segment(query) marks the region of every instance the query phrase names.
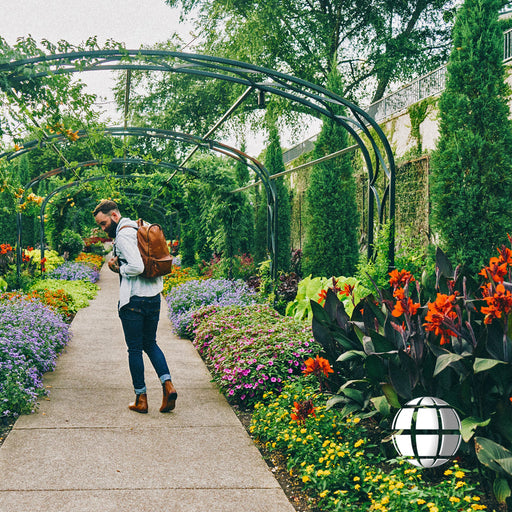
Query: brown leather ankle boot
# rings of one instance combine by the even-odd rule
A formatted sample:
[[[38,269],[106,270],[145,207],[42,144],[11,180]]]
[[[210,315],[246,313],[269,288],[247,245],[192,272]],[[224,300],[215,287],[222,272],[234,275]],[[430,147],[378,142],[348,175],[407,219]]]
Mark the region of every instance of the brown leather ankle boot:
[[[174,409],[177,397],[177,393],[171,380],[166,380],[162,386],[163,388],[163,398],[162,405],[160,409],[162,413],[168,412]]]
[[[129,409],[140,413],[144,413],[144,414],[148,412],[148,405],[147,396],[146,392],[141,394],[136,394],[136,399],[134,403],[129,404]]]

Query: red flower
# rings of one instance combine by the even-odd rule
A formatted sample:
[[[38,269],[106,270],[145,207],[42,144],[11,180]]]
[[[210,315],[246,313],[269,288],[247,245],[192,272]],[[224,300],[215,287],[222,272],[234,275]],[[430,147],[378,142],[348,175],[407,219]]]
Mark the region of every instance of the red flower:
[[[440,344],[442,345],[450,342],[450,336],[457,336],[446,324],[452,324],[457,317],[457,313],[454,309],[454,302],[456,298],[456,294],[448,295],[438,293],[435,302],[431,303],[428,303],[428,311],[425,318],[426,322],[423,324],[426,330],[441,336]]]
[[[389,282],[391,287],[396,287],[407,284],[412,281],[415,281],[415,279],[409,271],[403,270],[399,271],[395,269],[388,274],[391,276]]]
[[[309,357],[305,362],[306,367],[303,371],[304,375],[314,374],[318,378],[320,378],[322,373],[327,377],[329,373],[333,373],[333,370],[330,365],[328,360],[317,355],[315,359]]]
[[[487,287],[483,287],[484,291],[483,293],[487,306],[481,307],[481,312],[486,315],[484,321],[485,324],[490,324],[494,318],[501,318],[503,314],[508,315],[512,309],[512,294],[505,289],[504,285],[501,283],[496,286],[496,291],[492,294],[491,283]]]
[[[326,299],[327,295],[327,290],[321,290],[319,294],[317,295],[319,296],[318,303],[320,303],[324,300]]]
[[[352,296],[355,286],[356,285],[345,284],[343,288],[340,292],[341,295],[345,295],[348,297]]]
[[[311,400],[307,400],[300,402],[294,402],[294,407],[290,416],[292,420],[294,420],[301,424],[305,423],[307,417],[311,415],[316,417],[315,408]]]
[[[501,258],[493,257],[490,260],[489,266],[483,268],[478,275],[482,275],[486,278],[492,279],[495,283],[502,283],[507,273],[507,262],[502,260]]]

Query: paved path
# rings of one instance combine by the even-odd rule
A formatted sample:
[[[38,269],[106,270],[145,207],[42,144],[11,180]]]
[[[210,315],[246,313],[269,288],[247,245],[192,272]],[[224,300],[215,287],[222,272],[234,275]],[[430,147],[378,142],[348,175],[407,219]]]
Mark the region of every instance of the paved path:
[[[191,343],[173,336],[166,314],[163,309],[158,334],[159,343],[166,354],[178,395],[176,411],[166,414],[158,413],[162,393],[160,383],[146,358],[146,376],[150,411],[146,416],[129,411],[127,407],[133,396],[121,326],[117,313],[118,279],[105,265],[100,280],[101,291],[88,308],[80,311],[72,323],[73,339],[58,361],[56,370],[46,375],[44,381],[51,391],[49,400],[43,399],[37,413],[19,418],[0,450],[0,512],[125,512],[162,511],[183,512],[293,512],[293,508],[242,425],[225,400],[210,382],[210,375]]]

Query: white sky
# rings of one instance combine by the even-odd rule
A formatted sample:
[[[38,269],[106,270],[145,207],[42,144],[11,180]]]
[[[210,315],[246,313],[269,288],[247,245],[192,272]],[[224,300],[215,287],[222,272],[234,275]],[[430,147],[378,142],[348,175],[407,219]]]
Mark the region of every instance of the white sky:
[[[4,0],[0,0],[0,35],[12,46],[18,38],[30,35],[38,42],[45,38],[54,44],[63,39],[73,44],[83,43],[92,36],[96,36],[101,47],[108,38],[125,44],[126,48],[135,49],[167,40],[176,31],[186,43],[193,42],[192,23],[179,23],[179,11],[172,9],[160,0],[22,0],[16,4]],[[111,93],[114,76],[113,72],[103,71],[80,73],[80,79],[88,85],[90,91],[96,93],[107,101],[101,101],[103,108],[109,109],[109,115],[114,119],[119,117],[113,109],[113,99]]]
[[[54,44],[63,39],[75,45],[84,42],[91,36],[97,36],[100,47],[108,39],[123,42],[128,49],[137,49],[142,45],[148,45],[167,40],[174,32],[178,33],[186,44],[190,44],[186,51],[193,51],[193,25],[192,20],[180,23],[178,10],[172,9],[161,0],[23,0],[16,2],[9,0],[0,0],[0,35],[12,46],[19,37],[31,36],[38,42],[45,38]],[[113,74],[106,71],[80,73],[81,80],[88,85],[90,91],[99,95],[103,108],[107,109],[114,124],[121,121],[120,115],[114,112],[112,95],[109,91],[113,84]],[[249,137],[247,150],[250,154],[257,155],[264,145],[265,134],[254,134]],[[284,145],[288,145],[286,140],[282,140]]]

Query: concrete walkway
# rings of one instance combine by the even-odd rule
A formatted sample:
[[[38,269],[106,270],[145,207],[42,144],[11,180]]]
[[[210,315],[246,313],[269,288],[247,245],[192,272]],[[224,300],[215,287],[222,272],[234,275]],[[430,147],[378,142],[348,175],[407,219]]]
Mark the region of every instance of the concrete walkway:
[[[179,396],[175,412],[159,414],[162,393],[159,380],[146,358],[146,379],[148,387],[149,414],[143,415],[127,410],[133,396],[122,329],[117,315],[118,279],[105,265],[100,280],[101,291],[88,308],[80,311],[72,323],[73,339],[58,361],[56,371],[45,375],[45,385],[50,388],[49,400],[43,399],[37,413],[19,418],[0,450],[0,512],[7,512],[124,512],[163,511],[182,512],[293,512],[293,508],[240,422],[224,398],[210,382],[210,375],[191,343],[172,335],[166,313],[163,308],[158,335],[159,343],[166,355]]]

